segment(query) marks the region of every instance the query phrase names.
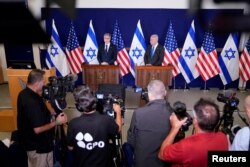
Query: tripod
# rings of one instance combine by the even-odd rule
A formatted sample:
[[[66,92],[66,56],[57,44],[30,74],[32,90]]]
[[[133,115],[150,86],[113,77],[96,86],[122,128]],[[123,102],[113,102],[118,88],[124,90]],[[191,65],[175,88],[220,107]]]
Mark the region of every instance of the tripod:
[[[113,148],[112,151],[113,149],[112,156],[113,163],[114,165],[112,166],[117,167],[122,167],[123,165],[123,156],[124,158],[121,146],[122,141],[121,140],[121,134],[117,134],[113,139],[112,137],[112,144]]]
[[[238,114],[238,115],[243,122],[248,126],[249,126],[249,125],[244,117],[241,116],[238,108],[236,107],[232,108],[226,104],[224,107],[223,114],[220,119],[218,124],[215,129],[216,132],[220,130],[221,131],[226,134],[229,135],[230,142],[232,143],[234,138],[234,134],[233,134],[231,129],[233,125],[234,120],[233,113],[235,110]]]

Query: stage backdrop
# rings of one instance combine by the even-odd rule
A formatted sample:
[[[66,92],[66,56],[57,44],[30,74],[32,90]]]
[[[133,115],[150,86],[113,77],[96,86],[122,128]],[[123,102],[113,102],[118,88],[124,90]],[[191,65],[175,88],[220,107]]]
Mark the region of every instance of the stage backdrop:
[[[170,21],[172,22],[179,49],[182,48],[189,28],[193,19],[195,20],[196,40],[197,48],[200,48],[203,40],[203,36],[208,24],[213,24],[214,19],[223,14],[243,15],[243,10],[239,9],[203,9],[199,15],[192,14],[191,15],[187,9],[111,9],[107,8],[103,9],[99,8],[96,9],[92,8],[91,9],[81,8],[77,9],[77,14],[74,20],[71,19],[57,8],[52,8],[48,9],[42,8],[42,16],[46,23],[46,29],[49,34],[51,31],[51,27],[52,19],[54,19],[63,46],[66,46],[71,21],[73,21],[78,39],[82,48],[85,42],[90,20],[92,21],[96,36],[98,45],[100,45],[103,41],[103,34],[106,32],[112,33],[114,28],[115,22],[118,21],[121,33],[126,47],[129,49],[138,20],[140,19],[142,28],[147,45],[149,44],[149,39],[151,34],[159,34],[159,43],[163,45],[165,40],[168,26]],[[229,35],[228,31],[223,33],[214,33],[215,41],[215,45],[219,54],[225,43]],[[217,76],[207,81],[207,87],[223,87],[220,77]],[[180,73],[175,79],[175,84],[176,88],[183,88],[185,84],[185,81]],[[131,75],[127,75],[120,81],[124,84],[130,86],[134,86],[134,81]],[[199,77],[188,85],[190,87],[204,87],[204,81]],[[238,87],[238,80],[227,85],[229,87]]]

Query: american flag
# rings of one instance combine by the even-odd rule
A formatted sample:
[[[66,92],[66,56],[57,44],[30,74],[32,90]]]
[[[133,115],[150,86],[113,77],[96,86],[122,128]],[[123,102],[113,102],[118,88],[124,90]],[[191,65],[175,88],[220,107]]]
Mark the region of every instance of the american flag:
[[[171,22],[170,22],[167,33],[164,46],[165,48],[164,59],[162,63],[162,66],[165,66],[169,64],[172,64],[174,68],[172,72],[173,76],[174,77],[180,73],[180,71],[178,65],[178,61],[180,54],[180,52],[177,45],[177,41],[175,37],[173,27]]]
[[[215,47],[214,38],[212,34],[213,33],[209,31],[205,33],[204,38],[199,55],[198,56],[196,67],[196,68],[203,79],[205,81],[219,74],[220,72],[219,68],[217,52]]]
[[[116,21],[114,29],[112,36],[112,43],[117,46],[118,53],[116,62],[119,65],[120,71],[121,76],[123,76],[129,73],[130,71],[130,59],[126,49],[119,29],[118,22]]]
[[[249,56],[250,50],[250,36],[245,46],[240,58],[239,64],[240,72],[240,76],[243,81],[247,81],[250,80],[250,54]]]
[[[70,69],[71,73],[76,74],[82,71],[81,66],[82,63],[84,62],[82,50],[79,44],[74,28],[73,24],[71,21],[71,25],[67,41],[66,49],[67,59],[69,63],[70,67]]]

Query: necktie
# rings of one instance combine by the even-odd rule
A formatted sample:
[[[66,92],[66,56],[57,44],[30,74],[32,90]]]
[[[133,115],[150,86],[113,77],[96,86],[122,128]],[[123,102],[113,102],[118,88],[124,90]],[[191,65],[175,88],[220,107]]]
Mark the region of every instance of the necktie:
[[[108,45],[105,45],[105,50],[107,54],[108,51]]]
[[[153,57],[154,53],[154,47],[152,45],[151,52],[151,57]]]

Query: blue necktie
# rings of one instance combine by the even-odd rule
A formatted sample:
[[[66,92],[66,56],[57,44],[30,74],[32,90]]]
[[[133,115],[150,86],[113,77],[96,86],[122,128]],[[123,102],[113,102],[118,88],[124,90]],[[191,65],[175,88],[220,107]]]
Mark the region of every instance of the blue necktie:
[[[105,50],[107,54],[108,52],[108,45],[105,45]]]
[[[154,53],[154,47],[152,45],[151,52],[151,59],[153,57]]]

